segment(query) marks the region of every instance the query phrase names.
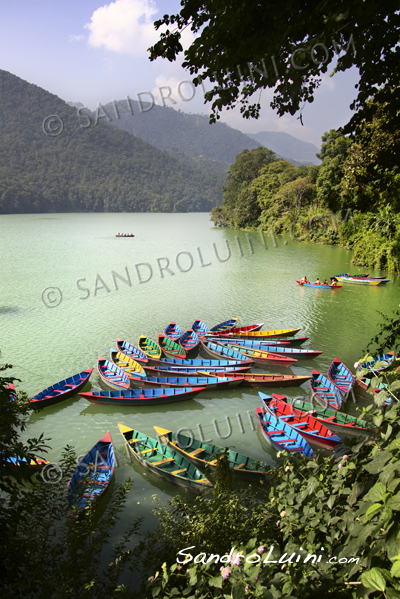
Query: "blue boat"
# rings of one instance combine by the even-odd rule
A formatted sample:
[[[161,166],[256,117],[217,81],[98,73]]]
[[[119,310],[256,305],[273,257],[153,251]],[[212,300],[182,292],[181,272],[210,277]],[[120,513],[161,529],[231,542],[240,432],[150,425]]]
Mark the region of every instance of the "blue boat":
[[[116,344],[117,342],[117,347],[118,351],[122,353],[136,361],[143,363],[148,363],[148,356],[139,348],[127,342],[117,338]]]
[[[389,369],[394,361],[395,356],[395,352],[391,351],[383,354],[384,355],[380,356],[369,362],[365,362],[358,365],[357,371],[361,371],[363,369],[367,369],[373,373],[383,371]],[[386,362],[380,366],[374,366],[379,362]]]
[[[273,353],[273,352],[298,359],[313,359],[324,353],[321,351],[317,351],[306,349],[301,349],[290,347],[284,345],[268,344],[264,342],[249,340],[243,340],[233,339],[229,341],[229,345],[232,346],[237,345],[244,348],[256,349]]]
[[[269,445],[273,447],[277,452],[284,451],[295,454],[303,454],[307,457],[313,457],[314,451],[303,437],[296,431],[283,421],[267,410],[257,408],[257,415],[263,436]]]
[[[207,390],[218,389],[224,389],[240,385],[245,380],[239,374],[234,377],[229,376],[186,376],[180,375],[176,376],[135,378],[131,379],[132,383],[137,387],[142,388],[152,387],[150,388],[169,387],[207,387]]]
[[[129,389],[130,383],[127,374],[120,368],[112,362],[101,357],[99,357],[97,367],[98,365],[98,372],[101,379],[104,383],[114,388],[121,389]]]
[[[329,380],[337,387],[341,390],[343,394],[348,395],[353,388],[355,383],[355,377],[347,367],[336,357],[332,362],[328,369],[327,375]]]
[[[165,335],[171,339],[175,341],[179,340],[183,333],[182,329],[174,322],[170,322],[167,326],[164,332]]]
[[[251,365],[246,365],[243,364],[239,365],[222,367],[224,366],[208,366],[204,368],[200,366],[194,369],[192,367],[188,368],[180,366],[167,366],[165,365],[145,366],[145,370],[149,376],[197,376],[197,374],[204,375],[204,371],[212,373],[213,375],[224,376],[229,376],[229,373],[235,373],[239,374],[243,372],[247,372],[251,367]]]
[[[113,476],[115,467],[115,458],[113,445],[111,436],[108,431],[93,447],[86,455],[77,467],[68,484],[68,502],[70,506],[74,506],[80,511],[84,509],[105,492],[109,485]]]
[[[183,359],[163,358],[151,360],[152,365],[161,366],[171,366],[179,369],[184,368],[195,370],[201,369],[203,370],[212,367],[221,367],[227,369],[233,366],[238,366],[242,364],[242,360],[230,359],[232,360],[218,360],[196,359]],[[147,365],[145,365],[145,369],[147,370]]]
[[[201,347],[206,354],[214,358],[229,358],[235,360],[244,364],[254,364],[254,361],[253,361],[239,352],[220,344],[215,343],[208,341],[201,341]]]
[[[87,383],[94,368],[92,368],[67,378],[45,389],[26,402],[33,408],[38,409],[52,405],[77,394]]]
[[[193,324],[191,328],[197,335],[202,336],[206,335],[210,330],[208,326],[199,319],[196,319]]]
[[[195,332],[191,329],[190,329],[184,333],[179,339],[179,343],[183,349],[187,352],[189,352],[197,348],[199,344],[199,338]]]
[[[235,327],[238,320],[237,318],[232,318],[234,319],[231,319],[216,325],[210,329],[210,332],[218,332],[227,330]]]
[[[96,391],[79,394],[92,403],[98,405],[122,405],[131,407],[142,406],[150,406],[185,401],[194,397],[207,387],[186,387],[182,388],[168,387],[167,388],[149,389],[141,389],[114,391]]]
[[[310,382],[311,392],[320,405],[326,408],[331,408],[337,410],[341,408],[343,400],[340,390],[327,378],[316,370],[313,370]]]

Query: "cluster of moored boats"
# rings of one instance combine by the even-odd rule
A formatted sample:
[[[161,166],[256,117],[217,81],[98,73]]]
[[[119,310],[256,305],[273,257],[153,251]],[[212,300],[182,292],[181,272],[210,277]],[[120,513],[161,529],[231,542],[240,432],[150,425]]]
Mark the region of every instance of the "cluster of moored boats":
[[[329,289],[333,290],[342,288],[342,285],[338,285],[338,282],[344,282],[356,284],[375,286],[388,283],[390,280],[383,276],[375,277],[369,276],[369,273],[358,275],[350,275],[350,273],[341,273],[343,274],[331,276],[331,285],[326,280],[322,284],[318,278],[316,282],[309,282],[305,277],[301,280],[296,280],[296,283],[301,286],[322,288],[323,289]]]
[[[301,329],[262,330],[262,323],[238,328],[236,319],[231,319],[210,329],[198,318],[185,333],[174,321],[158,337],[158,343],[143,335],[139,337],[137,346],[118,338],[115,349],[110,349],[110,360],[99,357],[97,367],[100,378],[111,390],[83,392],[83,388],[89,380],[93,367],[47,388],[30,400],[32,407],[38,408],[53,404],[78,393],[93,404],[140,406],[157,405],[189,399],[206,390],[225,389],[239,385],[250,387],[278,387],[297,386],[309,380],[311,392],[319,407],[298,398],[294,400],[280,395],[259,393],[264,406],[256,411],[264,439],[276,450],[313,455],[313,447],[331,449],[342,442],[341,435],[361,434],[369,429],[364,421],[339,411],[354,387],[355,377],[339,359],[335,358],[330,366],[326,377],[315,369],[310,376],[250,373],[251,367],[291,366],[299,359],[312,359],[323,353],[299,347],[309,338],[295,336]],[[215,467],[221,447],[198,441],[155,426],[156,439],[119,423],[128,452],[144,467],[163,479],[196,492],[213,486],[204,473],[204,466]],[[108,432],[88,453],[77,468],[69,484],[69,501],[81,509],[104,492],[114,472],[115,458],[111,436]],[[225,450],[234,475],[247,480],[259,480],[270,467],[232,450]],[[394,351],[375,360],[386,360],[379,370],[389,367],[394,359]],[[374,372],[374,363],[357,365]],[[193,357],[199,352],[207,357]]]

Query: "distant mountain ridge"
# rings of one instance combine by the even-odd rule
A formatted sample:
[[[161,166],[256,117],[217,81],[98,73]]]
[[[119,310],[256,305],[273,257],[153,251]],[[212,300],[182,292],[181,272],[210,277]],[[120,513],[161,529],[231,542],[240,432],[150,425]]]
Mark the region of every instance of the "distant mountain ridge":
[[[312,143],[302,141],[284,132],[265,131],[254,134],[246,134],[251,138],[257,141],[262,145],[270,149],[289,160],[299,161],[304,164],[319,164],[322,162],[314,155],[321,150]]]
[[[132,135],[104,124],[104,118],[95,126],[82,128],[76,109],[55,95],[8,72],[0,70],[0,214],[11,213],[99,211],[176,212],[199,211],[207,212],[221,201],[225,173],[200,170],[178,160],[169,154]]]

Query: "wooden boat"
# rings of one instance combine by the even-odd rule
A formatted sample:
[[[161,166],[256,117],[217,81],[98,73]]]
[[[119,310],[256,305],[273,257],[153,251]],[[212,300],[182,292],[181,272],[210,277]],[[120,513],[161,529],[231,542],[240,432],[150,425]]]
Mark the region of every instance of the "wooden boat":
[[[199,387],[197,386],[206,387],[206,391],[217,389],[223,389],[235,387],[241,384],[244,376],[240,375],[226,377],[220,376],[203,376],[199,375],[191,376],[178,375],[173,376],[173,375],[162,377],[149,377],[133,379],[132,382],[136,387],[143,388],[152,387],[150,388],[164,387]]]
[[[121,405],[130,407],[143,406],[150,406],[185,401],[193,398],[206,388],[204,387],[187,387],[183,388],[167,387],[169,388],[145,389],[138,389],[115,391],[96,391],[79,394],[92,403],[99,405],[112,405],[116,406]]]
[[[199,338],[195,332],[191,329],[190,329],[184,333],[183,334],[180,338],[179,343],[181,346],[185,351],[185,352],[189,352],[194,350],[198,347],[199,343]]]
[[[140,378],[146,378],[146,373],[142,365],[126,355],[122,353],[112,349],[110,349],[110,355],[111,361],[124,371],[130,380]]]
[[[165,335],[171,339],[175,341],[179,340],[183,333],[182,329],[174,322],[170,322],[167,326],[164,332]]]
[[[32,408],[39,409],[52,405],[75,395],[85,386],[88,381],[93,370],[93,368],[81,372],[65,379],[45,389],[26,402],[29,403]]]
[[[235,327],[238,320],[237,318],[232,318],[234,319],[231,319],[216,325],[210,329],[211,332],[224,331],[231,328]]]
[[[117,342],[117,350],[129,357],[138,362],[144,363],[148,363],[148,358],[146,354],[142,350],[127,342],[117,338],[116,344]]]
[[[330,381],[337,387],[346,395],[350,393],[354,386],[355,382],[355,377],[347,367],[336,357],[332,362],[328,369],[327,376]]]
[[[218,359],[223,358],[227,358],[232,359],[240,363],[249,365],[253,365],[255,363],[249,358],[247,358],[242,354],[236,351],[230,347],[207,341],[201,341],[201,348],[205,354]]]
[[[162,334],[158,334],[158,344],[161,348],[164,354],[168,357],[180,358],[182,359],[186,358],[186,352],[184,348],[174,341],[168,337]]]
[[[149,359],[160,359],[162,352],[161,347],[156,343],[150,339],[143,335],[139,336],[138,344],[139,348],[144,352]]]
[[[166,481],[177,485],[187,490],[199,493],[212,488],[212,484],[207,479],[196,467],[180,454],[166,446],[161,442],[121,424],[118,424],[122,435],[126,444],[127,450],[142,466],[158,477]]]
[[[320,284],[313,282],[303,283],[300,281],[296,280],[296,283],[301,286],[308,287],[314,287],[319,289],[330,290],[341,289],[343,285],[336,285],[332,284],[328,285]]]
[[[313,370],[310,382],[311,391],[316,400],[324,407],[333,408],[331,409],[339,410],[342,405],[343,399],[339,389],[328,379],[316,370]]]
[[[29,471],[36,471],[42,468],[51,462],[38,458],[31,459],[29,463],[25,457],[17,456],[10,456],[5,459],[6,463],[16,467],[29,468]]]
[[[226,347],[236,350],[241,354],[254,361],[255,365],[262,367],[268,365],[282,366],[289,367],[293,365],[298,360],[279,354],[256,349],[247,348],[240,346],[235,346],[227,344],[226,343]]]
[[[303,437],[296,431],[283,421],[266,409],[257,408],[257,415],[262,434],[269,445],[278,452],[281,451],[286,451],[294,454],[299,453],[311,458],[314,454],[314,451]]]
[[[250,387],[254,388],[261,387],[272,387],[276,388],[298,386],[310,380],[311,376],[280,375],[272,374],[265,374],[243,373],[239,374],[231,373],[227,376],[234,379],[236,378],[242,380],[241,385],[243,387]],[[204,372],[205,375],[212,376],[216,376],[215,374]]]
[[[312,404],[301,399],[303,398],[293,398],[285,397],[285,401],[291,404],[298,409],[304,412],[308,412],[330,429],[340,435],[355,436],[369,432],[374,426],[361,419],[358,419],[354,416],[335,410]]]
[[[296,408],[292,405],[285,402],[285,397],[279,395],[269,396],[259,392],[259,395],[262,400],[265,407],[272,411],[272,413],[302,435],[309,444],[318,448],[327,449],[334,449],[343,440],[318,420],[311,415]]]
[[[101,379],[104,383],[114,388],[121,389],[129,389],[130,385],[129,379],[127,374],[120,368],[112,362],[101,357],[98,357],[98,372]]]
[[[101,496],[107,489],[113,477],[115,466],[115,455],[111,436],[108,431],[92,448],[78,465],[68,484],[68,501],[69,505],[77,507],[79,511],[84,509]]]
[[[370,285],[375,286],[385,284],[391,280],[384,277],[371,277],[351,276],[347,274],[343,274],[341,275],[336,275],[330,278],[335,279],[342,282],[346,282],[356,284]]]
[[[117,234],[116,233],[115,237],[120,238],[120,237],[125,238],[132,238],[136,236],[133,234],[119,234],[121,233]]]
[[[145,365],[145,370],[149,376],[153,376],[157,377],[164,376],[193,376],[202,375],[204,369],[202,369],[201,365],[197,367],[197,369],[181,367],[155,365],[157,366],[149,366]],[[211,366],[205,367],[205,370],[211,374],[215,374],[218,376],[231,376],[231,373],[239,374],[240,373],[244,373],[250,370],[251,365],[241,365],[237,366],[228,366],[224,367],[222,366],[216,367]]]
[[[179,433],[178,438],[175,432],[160,427],[154,426],[158,438],[164,445],[177,452],[198,468],[204,470],[208,466],[215,470],[218,459],[215,455],[219,452],[223,452],[225,448],[205,442],[199,441],[191,437],[188,437]],[[270,470],[270,467],[265,463],[260,462],[232,450],[228,449],[226,453],[232,473],[236,478],[256,482],[265,477],[265,472]]]
[[[248,364],[242,364],[242,360],[227,359],[223,360],[219,359],[215,360],[199,359],[185,359],[185,360],[169,358],[162,358],[158,360],[151,360],[151,366],[170,366],[179,369],[185,368],[190,369],[193,371],[200,369],[206,369],[214,367],[221,367],[229,370],[233,366],[246,365]],[[145,370],[147,370],[147,365],[145,365]]]
[[[254,338],[241,337],[237,335],[228,335],[208,336],[207,334],[206,339],[218,343],[227,342],[231,342],[237,344],[244,345],[244,342],[249,341],[254,341],[254,343],[258,343],[261,347],[264,345],[281,345],[289,347],[301,346],[305,341],[309,340],[309,337],[298,337],[276,338],[252,339]]]
[[[302,328],[293,328],[291,329],[269,330],[263,330],[255,331],[244,333],[230,334],[230,337],[246,338],[253,339],[258,339],[279,338],[294,337]],[[223,336],[225,333],[218,334],[217,332],[216,336]]]
[[[207,334],[210,330],[208,326],[199,319],[196,319],[192,325],[191,328],[198,336],[202,336]]]
[[[257,324],[240,327],[235,327],[228,329],[224,330],[220,333],[217,332],[217,334],[224,335],[247,334],[246,333],[250,332],[254,332],[260,330],[264,324],[265,323],[259,323],[261,324]],[[211,331],[204,335],[207,337],[211,337],[215,335],[215,332]]]
[[[266,345],[262,342],[250,340],[237,340],[233,339],[229,341],[230,346],[236,346],[264,351],[278,354],[298,359],[313,359],[324,353],[321,351],[294,348],[281,345]]]
[[[395,352],[391,351],[383,354],[383,355],[376,358],[369,362],[363,362],[357,366],[357,371],[361,371],[363,369],[368,369],[372,373],[384,371],[390,368],[394,361],[395,356]],[[376,365],[380,362],[384,363],[379,366]]]

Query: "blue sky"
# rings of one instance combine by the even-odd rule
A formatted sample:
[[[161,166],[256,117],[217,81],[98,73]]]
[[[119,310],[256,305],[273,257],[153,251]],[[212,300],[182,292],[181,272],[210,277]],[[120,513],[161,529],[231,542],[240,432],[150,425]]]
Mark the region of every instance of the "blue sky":
[[[194,99],[185,102],[177,94],[177,85],[191,77],[178,64],[159,59],[153,63],[148,60],[146,49],[158,39],[151,22],[165,14],[179,12],[180,0],[116,0],[112,2],[93,0],[9,0],[0,4],[0,67],[57,95],[67,101],[78,101],[92,109],[113,99],[136,98],[139,92],[152,92],[157,103],[161,104],[160,87],[171,87],[171,97],[177,104],[167,104],[186,112],[208,114],[209,110],[204,103],[202,92],[197,90]],[[351,113],[349,106],[356,93],[357,72],[355,68],[345,73],[340,73],[331,78],[325,76],[322,85],[315,95],[315,101],[303,109],[303,127],[296,116],[286,116],[279,118],[269,105],[272,95],[270,90],[263,92],[261,97],[262,111],[259,121],[242,119],[238,109],[223,112],[221,120],[246,133],[255,133],[261,131],[283,131],[303,140],[320,145],[320,139],[324,131],[344,125],[349,119]],[[188,84],[184,84],[180,87],[183,96],[190,91]],[[187,32],[185,42],[190,43],[191,33]]]

